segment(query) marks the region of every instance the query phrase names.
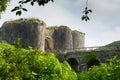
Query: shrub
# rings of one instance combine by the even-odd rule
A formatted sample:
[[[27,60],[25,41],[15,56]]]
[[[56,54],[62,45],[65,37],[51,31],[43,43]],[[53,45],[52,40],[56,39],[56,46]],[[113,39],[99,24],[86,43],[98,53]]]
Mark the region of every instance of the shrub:
[[[0,46],[4,46],[0,48],[0,79],[3,80],[24,80],[22,79],[27,80],[25,79],[30,80],[76,80],[77,78],[76,74],[71,68],[67,62],[61,63],[59,61],[53,53],[43,52],[38,50],[34,50],[31,48],[28,50],[18,47],[20,48],[16,48],[16,47],[6,44],[1,44],[0,42]],[[5,47],[6,46],[8,47]]]
[[[104,63],[103,63],[99,66],[95,66],[91,68],[87,71],[86,72],[78,73],[78,79],[81,80],[120,80],[120,59],[119,59],[115,57],[111,59],[110,60],[110,64],[108,65]]]

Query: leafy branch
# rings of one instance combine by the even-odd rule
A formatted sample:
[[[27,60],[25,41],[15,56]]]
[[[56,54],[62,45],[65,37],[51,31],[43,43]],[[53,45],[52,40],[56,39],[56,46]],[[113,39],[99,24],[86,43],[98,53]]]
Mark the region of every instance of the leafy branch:
[[[21,0],[17,3],[20,5],[14,7],[11,11],[11,12],[15,12],[17,13],[15,14],[20,16],[22,13],[22,11],[29,11],[27,9],[23,7],[25,5],[23,4],[30,3],[33,7],[34,5],[34,3],[38,3],[39,6],[43,6],[49,2],[50,1],[54,2],[53,1],[55,0]]]
[[[86,2],[86,6],[84,12],[83,10],[83,15],[81,19],[82,19],[82,21],[84,20],[87,21],[91,19],[88,17],[89,12],[90,13],[92,13],[92,10],[90,9],[88,9],[87,5],[88,7],[88,0]]]
[[[29,11],[24,7],[25,4],[29,3],[33,6],[34,6],[36,2],[39,6],[44,6],[46,4],[51,1],[54,2],[54,0],[21,0],[17,3],[20,5],[14,7],[11,11],[12,12],[16,12],[16,15],[20,16],[22,13],[22,11],[27,11],[25,12]],[[92,11],[91,9],[88,9],[87,5],[88,7],[88,0],[86,0],[86,6],[84,11],[83,12],[83,16],[81,17],[82,21],[87,21],[91,19],[89,17],[88,14],[93,12]]]

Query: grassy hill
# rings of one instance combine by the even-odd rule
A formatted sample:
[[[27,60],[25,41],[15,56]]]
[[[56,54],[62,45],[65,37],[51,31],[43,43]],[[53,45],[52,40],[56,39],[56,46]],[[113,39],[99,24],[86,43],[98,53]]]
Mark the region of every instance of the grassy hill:
[[[116,41],[113,42],[108,44],[98,48],[97,50],[107,50],[118,49],[119,48],[120,50],[120,40]]]
[[[120,40],[116,41],[115,41],[111,43],[104,46],[105,47],[120,47]]]

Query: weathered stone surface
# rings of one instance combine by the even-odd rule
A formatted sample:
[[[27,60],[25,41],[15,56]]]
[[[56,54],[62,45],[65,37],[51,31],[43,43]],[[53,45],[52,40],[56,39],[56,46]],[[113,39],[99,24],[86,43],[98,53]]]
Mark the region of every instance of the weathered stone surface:
[[[0,30],[0,40],[3,41],[7,41],[9,43],[13,44],[15,40],[16,41],[19,37],[20,38],[22,39],[22,43],[25,48],[29,48],[27,47],[30,46],[34,48],[32,49],[38,49],[52,52],[59,53],[63,54],[70,50],[72,50],[76,48],[84,47],[84,33],[83,33],[76,31],[72,31],[69,27],[65,26],[60,26],[58,27],[56,26],[44,28],[46,27],[46,24],[44,22],[37,19],[33,19],[33,18],[31,19],[20,19],[12,21],[8,21],[4,23]]]
[[[44,33],[46,24],[42,21],[35,19],[31,20],[33,19],[19,19],[21,20],[11,21],[5,22],[1,28],[1,40],[4,40],[12,44],[15,43],[13,42],[19,38],[23,39],[22,40],[22,43],[25,48],[28,48],[28,46],[31,46],[35,49],[39,49],[44,50],[44,40],[45,38]]]
[[[45,51],[51,51],[55,50],[54,47],[54,41],[52,37],[53,33],[54,33],[54,29],[52,28],[48,28],[50,29],[46,28],[45,33]]]
[[[71,66],[76,66],[72,69],[74,69],[78,71],[86,71],[89,67],[88,68],[88,63],[83,60],[82,57],[83,56],[86,54],[88,54],[90,52],[94,52],[98,55],[97,56],[95,60],[103,63],[107,63],[107,65],[109,61],[107,60],[114,57],[114,56],[118,56],[116,57],[120,58],[120,47],[119,49],[115,48],[117,49],[113,48],[115,49],[105,50],[98,50],[84,51],[72,52],[68,52],[64,57],[64,59],[63,62],[64,60],[67,61],[69,60],[70,63],[70,61],[73,62],[77,63],[75,62],[79,63],[75,65],[76,64],[71,64]],[[71,61],[71,59],[74,59],[74,61]],[[96,64],[91,64],[94,65]],[[78,68],[79,66],[79,70]]]
[[[72,44],[73,46],[72,42],[72,38],[71,31],[72,33],[71,29],[67,28],[69,27],[64,26],[60,26],[60,27],[54,29],[54,33],[53,33],[52,37],[54,41],[54,46],[55,50],[61,50],[63,52],[67,50],[65,49],[69,49],[73,48]]]
[[[49,42],[51,42],[49,44],[47,43],[48,41],[46,41],[47,44],[45,45],[50,45],[49,46],[49,50],[57,50],[55,51],[62,53],[60,52],[64,53],[72,49],[73,51],[73,49],[77,49],[81,47],[84,47],[84,38],[85,34],[81,32],[77,31],[73,31],[69,28],[66,26],[58,26],[60,27],[54,26],[56,27],[49,27],[47,28],[45,33],[46,37],[46,39],[49,38]],[[48,46],[46,46],[45,50],[46,49],[48,49]],[[53,44],[50,44],[51,43]]]
[[[72,34],[73,46],[74,51],[75,49],[79,49],[83,47],[84,47],[85,41],[84,43],[85,39],[85,33],[80,32],[75,30],[76,31],[72,31]]]

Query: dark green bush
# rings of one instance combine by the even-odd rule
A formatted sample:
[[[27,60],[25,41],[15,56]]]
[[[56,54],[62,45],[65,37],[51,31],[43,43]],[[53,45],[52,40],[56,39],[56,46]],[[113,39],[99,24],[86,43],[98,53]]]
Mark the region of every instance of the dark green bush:
[[[78,73],[78,79],[81,80],[120,80],[120,59],[119,59],[115,57],[111,59],[110,60],[110,64],[108,65],[104,63],[103,65],[103,63],[99,66],[95,66],[91,68],[87,71],[86,72]]]

